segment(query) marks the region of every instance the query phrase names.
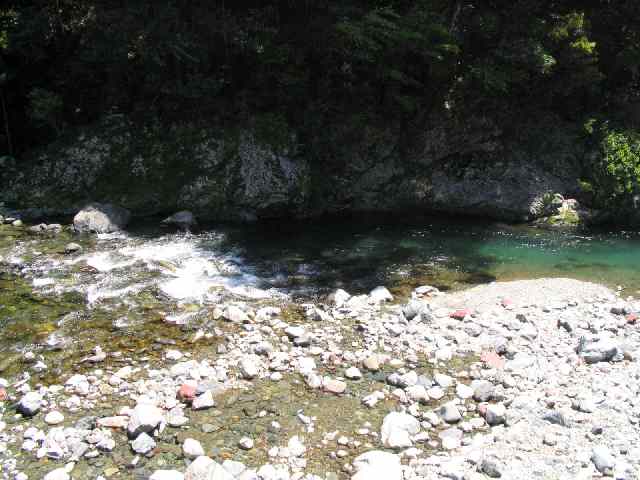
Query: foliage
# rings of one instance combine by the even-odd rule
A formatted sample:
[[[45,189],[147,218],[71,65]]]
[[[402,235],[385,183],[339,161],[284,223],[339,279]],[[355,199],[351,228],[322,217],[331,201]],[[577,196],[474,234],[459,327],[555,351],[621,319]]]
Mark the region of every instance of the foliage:
[[[640,132],[628,130],[617,130],[604,123],[599,128],[596,133],[599,137],[600,143],[600,151],[592,171],[594,182],[594,188],[597,198],[602,205],[608,207],[621,207],[628,206],[635,196],[640,194]]]
[[[109,114],[121,113],[135,119],[159,118],[168,124],[210,118],[213,124],[264,124],[280,132],[291,126],[305,139],[336,119],[367,118],[367,123],[395,125],[400,132],[419,131],[439,112],[458,119],[462,125],[469,116],[492,116],[506,132],[514,126],[514,120],[526,115],[555,116],[574,122],[596,113],[612,117],[618,112],[631,124],[640,120],[640,1],[595,2],[524,0],[412,0],[227,1],[75,0],[6,0],[0,8],[0,73],[6,106],[5,125],[15,140],[17,153],[33,147],[35,139],[48,141],[64,132],[63,126],[87,125]]]
[[[38,125],[47,125],[58,131],[60,130],[63,105],[62,98],[58,95],[45,89],[39,88],[35,88],[28,94],[29,104],[29,117]]]

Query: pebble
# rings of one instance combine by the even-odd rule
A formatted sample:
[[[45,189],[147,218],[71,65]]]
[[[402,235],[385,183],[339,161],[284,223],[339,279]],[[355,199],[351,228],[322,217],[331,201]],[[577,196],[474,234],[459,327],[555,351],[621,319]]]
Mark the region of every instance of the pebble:
[[[208,390],[201,395],[197,396],[193,399],[192,406],[193,410],[202,410],[211,408],[215,406],[215,402],[212,391]]]
[[[367,370],[375,372],[379,370],[380,370],[380,363],[379,359],[377,355],[372,355],[368,357],[363,361],[363,367]]]
[[[49,425],[57,425],[63,422],[65,418],[63,414],[58,411],[52,411],[47,414],[44,419],[45,423]]]
[[[238,446],[244,450],[251,450],[254,446],[254,442],[251,438],[247,437],[244,437],[239,440],[238,445]]]
[[[345,392],[347,387],[346,383],[340,380],[334,379],[329,379],[323,383],[323,387],[326,392],[337,394],[341,394]]]

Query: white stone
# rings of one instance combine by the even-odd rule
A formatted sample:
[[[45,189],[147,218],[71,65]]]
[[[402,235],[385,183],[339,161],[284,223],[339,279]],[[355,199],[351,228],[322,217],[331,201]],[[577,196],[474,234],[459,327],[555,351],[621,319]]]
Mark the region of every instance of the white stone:
[[[385,418],[381,430],[381,438],[384,445],[389,448],[402,448],[414,446],[411,437],[420,431],[420,425],[417,419],[410,415],[398,412],[390,412]]]
[[[185,476],[180,472],[176,470],[156,470],[149,478],[149,480],[184,480]]]
[[[186,457],[191,459],[197,457],[204,456],[205,454],[204,450],[200,442],[196,440],[191,438],[187,438],[184,442],[182,448],[183,453]]]
[[[64,420],[64,416],[61,412],[57,411],[51,411],[45,416],[44,421],[49,425],[57,425],[63,422]]]
[[[373,450],[360,455],[354,459],[353,464],[355,473],[350,480],[402,480],[403,476],[402,467],[399,456],[393,454],[388,452]]]
[[[145,404],[140,404],[135,407],[131,413],[127,428],[129,436],[133,438],[137,437],[141,432],[150,433],[158,427],[164,418],[163,411],[156,406]]]

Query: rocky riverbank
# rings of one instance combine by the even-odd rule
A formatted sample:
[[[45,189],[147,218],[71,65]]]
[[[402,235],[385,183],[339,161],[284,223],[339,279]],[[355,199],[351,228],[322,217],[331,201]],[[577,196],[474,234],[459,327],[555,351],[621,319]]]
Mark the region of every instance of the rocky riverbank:
[[[640,320],[640,301],[624,298],[602,286],[563,278],[490,284],[455,293],[444,293],[429,285],[416,288],[409,298],[394,298],[384,286],[360,296],[340,290],[317,302],[297,303],[286,297],[264,296],[238,289],[226,296],[205,296],[197,311],[208,319],[190,331],[188,343],[161,336],[159,326],[152,346],[120,349],[115,328],[112,341],[91,342],[90,334],[82,339],[86,355],[55,375],[42,375],[56,369],[55,361],[38,349],[25,349],[17,361],[23,368],[0,381],[0,457],[3,479],[240,479],[244,480],[329,479],[375,480],[521,478],[566,479],[612,476],[617,479],[636,479],[640,470]],[[189,315],[163,315],[167,329],[189,329]],[[15,274],[25,275],[30,269],[16,267]]]
[[[604,220],[576,203],[562,206],[562,197],[587,201],[577,177],[584,154],[584,139],[567,126],[539,129],[539,125],[520,128],[517,139],[509,138],[488,118],[467,118],[462,126],[447,118],[434,118],[419,136],[409,141],[390,126],[356,125],[341,122],[321,128],[303,142],[299,131],[286,129],[268,135],[256,126],[223,129],[219,126],[191,124],[162,129],[157,125],[141,125],[121,116],[111,116],[92,126],[74,132],[43,149],[31,152],[25,161],[0,165],[0,179],[6,187],[0,193],[0,201],[21,209],[34,217],[72,214],[91,201],[112,202],[128,209],[136,216],[166,214],[187,208],[204,220],[246,221],[299,218],[362,212],[424,212],[483,217],[518,223],[552,217],[551,223],[574,223]]]

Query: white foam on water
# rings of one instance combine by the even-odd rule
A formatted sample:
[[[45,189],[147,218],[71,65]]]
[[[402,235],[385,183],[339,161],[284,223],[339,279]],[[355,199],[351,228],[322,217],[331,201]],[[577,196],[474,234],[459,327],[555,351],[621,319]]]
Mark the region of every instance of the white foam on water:
[[[32,283],[34,287],[41,287],[55,284],[55,280],[52,278],[35,278]]]

